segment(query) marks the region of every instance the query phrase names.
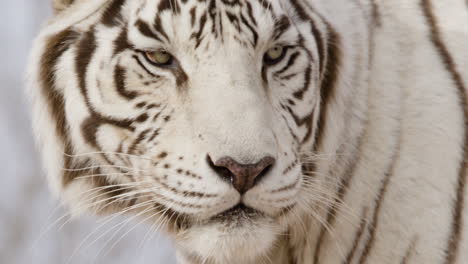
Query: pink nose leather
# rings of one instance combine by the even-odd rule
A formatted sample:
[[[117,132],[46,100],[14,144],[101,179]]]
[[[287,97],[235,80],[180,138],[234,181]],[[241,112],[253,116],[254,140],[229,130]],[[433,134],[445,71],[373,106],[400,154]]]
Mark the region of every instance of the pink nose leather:
[[[241,164],[236,161],[230,157],[225,157],[220,159],[213,163],[208,156],[208,161],[210,165],[217,173],[220,177],[226,180],[230,181],[233,186],[239,193],[243,194],[254,187],[257,182],[264,176],[266,175],[269,170],[275,163],[275,159],[271,157],[266,157],[262,159],[256,164]]]

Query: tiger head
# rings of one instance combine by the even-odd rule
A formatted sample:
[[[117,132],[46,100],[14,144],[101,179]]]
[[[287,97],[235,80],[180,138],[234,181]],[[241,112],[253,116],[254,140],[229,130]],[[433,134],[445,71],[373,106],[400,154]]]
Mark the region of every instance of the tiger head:
[[[345,123],[344,116],[327,123],[327,115],[336,114],[330,105],[343,105],[344,95],[333,95],[340,63],[340,39],[326,20],[313,12],[312,7],[298,1],[200,0],[59,0],[55,2],[58,14],[42,31],[34,46],[30,71],[36,133],[49,179],[53,188],[75,212],[114,213],[129,213],[150,220],[171,234],[183,255],[188,258],[205,259],[223,263],[232,258],[252,260],[268,252],[297,216],[312,210],[311,189],[320,194],[320,184],[314,180],[314,173],[326,159],[312,159],[314,154],[338,144],[326,142],[325,133],[339,135],[341,123]],[[306,17],[317,19],[312,24]]]

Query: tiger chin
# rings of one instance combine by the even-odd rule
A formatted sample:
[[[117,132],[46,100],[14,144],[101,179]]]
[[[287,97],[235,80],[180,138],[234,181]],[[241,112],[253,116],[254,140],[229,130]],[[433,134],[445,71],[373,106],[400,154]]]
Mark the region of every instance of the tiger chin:
[[[55,15],[43,28],[34,44],[29,65],[29,95],[31,99],[35,133],[46,173],[52,189],[76,215],[90,212],[101,216],[125,215],[148,222],[148,227],[172,236],[181,264],[273,263],[277,264],[396,263],[454,264],[468,263],[466,192],[468,153],[468,75],[467,32],[468,8],[464,0],[441,1],[429,0],[141,0],[54,0]]]

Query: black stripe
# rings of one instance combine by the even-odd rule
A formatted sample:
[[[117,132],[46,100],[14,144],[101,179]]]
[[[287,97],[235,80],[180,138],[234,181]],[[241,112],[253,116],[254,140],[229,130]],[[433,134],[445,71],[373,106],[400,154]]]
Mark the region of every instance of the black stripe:
[[[300,142],[298,137],[297,136],[294,132],[292,128],[291,128],[287,119],[282,113],[281,116],[285,122],[286,126],[287,126],[291,136],[292,136],[294,141],[299,143]],[[286,109],[286,107],[285,106],[281,106],[284,108],[282,109]]]
[[[242,6],[243,3],[239,0],[221,0],[222,3],[231,7],[240,6]]]
[[[128,150],[128,153],[131,154],[135,153],[139,144],[143,141],[148,134],[150,131],[151,133],[151,128],[147,128],[149,129],[144,130],[141,132],[139,134],[136,138],[134,142],[131,145]]]
[[[271,2],[270,4],[269,0],[257,0],[257,1],[264,9],[272,11],[271,10]]]
[[[204,13],[200,19],[199,24],[199,29],[197,33],[192,34],[191,38],[193,38],[197,41],[196,42],[195,48],[198,48],[203,40],[202,35],[204,31],[205,26],[207,21],[207,17],[206,12],[205,15]]]
[[[128,32],[126,27],[124,27],[118,37],[114,42],[114,50],[113,52],[114,56],[132,47],[128,40],[128,35],[127,37]]]
[[[302,126],[305,124],[311,123],[310,116],[313,116],[313,111],[307,115],[303,118],[301,118],[295,114],[293,110],[288,106],[284,106],[282,105],[284,109],[288,111],[289,113],[293,118],[295,122],[298,127]]]
[[[68,126],[64,107],[65,101],[63,94],[57,90],[55,80],[56,78],[55,69],[60,58],[79,37],[79,33],[69,29],[67,29],[51,37],[47,40],[45,50],[41,57],[40,64],[40,71],[39,76],[41,93],[47,102],[49,113],[54,122],[55,128],[55,133],[64,146],[64,152],[69,155],[64,155],[64,162],[63,167],[67,169],[73,169],[75,164],[70,156],[72,153],[71,143],[67,133]],[[78,176],[78,171],[67,170],[63,172],[63,178],[62,183],[65,188],[74,178]]]
[[[306,128],[307,132],[303,139],[299,141],[298,139],[298,143],[302,144],[306,142],[310,137],[312,133],[313,119],[313,118],[315,111],[313,110],[308,114],[304,117],[302,118],[295,114],[293,110],[292,110],[290,106],[286,106],[282,104],[281,103],[282,108],[289,112],[290,115],[292,116],[295,123],[297,127],[302,127],[300,126],[306,125]]]
[[[379,223],[379,218],[381,211],[383,202],[389,186],[393,175],[400,150],[400,138],[398,141],[398,145],[394,151],[394,153],[392,156],[392,161],[386,173],[382,184],[378,193],[378,195],[374,203],[375,204],[374,209],[373,216],[369,225],[369,236],[366,241],[364,245],[363,253],[362,253],[358,263],[362,263],[362,264],[366,263],[375,243],[377,230]],[[401,134],[401,130],[397,133]],[[402,135],[398,135],[399,139]]]
[[[191,20],[191,24],[193,28],[195,26],[196,18],[196,11],[197,9],[195,5],[190,11]]]
[[[274,39],[277,40],[285,33],[286,33],[291,26],[291,23],[288,17],[284,15],[283,14],[275,23],[274,35]]]
[[[131,167],[132,166],[130,161],[129,160],[127,156],[123,157],[122,155],[116,154],[115,157],[127,167]],[[123,153],[123,143],[122,140],[119,144],[119,145],[115,152],[118,153]]]
[[[86,89],[86,74],[88,66],[97,47],[97,41],[96,41],[94,29],[92,29],[84,34],[79,44],[77,49],[76,62],[76,69],[78,76],[78,80],[81,91],[85,96],[88,105],[89,104],[89,100]]]
[[[358,139],[358,145],[359,147],[352,156],[354,159],[348,164],[351,164],[343,175],[342,179],[340,181],[338,189],[336,194],[337,198],[333,200],[333,204],[329,207],[326,218],[326,224],[329,228],[333,228],[334,223],[335,223],[339,208],[350,187],[352,181],[355,175],[355,171],[358,163],[360,162],[362,142],[363,140],[363,134]],[[319,262],[320,255],[323,241],[327,233],[327,229],[322,225],[316,244],[314,254],[314,264],[318,264]],[[314,166],[312,163],[312,170]]]
[[[157,128],[149,138],[148,142],[152,142],[158,135],[159,137],[160,131],[159,127],[158,130]]]
[[[371,0],[372,10],[372,14],[373,24],[379,27],[382,25],[381,15],[378,4],[376,0]]]
[[[218,18],[219,22],[219,30],[221,38],[221,42],[224,43],[224,33],[223,18],[221,13],[218,17],[220,18]],[[215,25],[212,26],[215,27]]]
[[[374,210],[373,215],[371,221],[368,226],[369,236],[364,244],[364,248],[358,263],[365,264],[367,261],[374,246],[376,238],[377,231],[379,224],[379,219],[383,203],[392,178],[394,175],[401,148],[402,131],[400,126],[395,129],[394,133],[397,137],[396,145],[391,156],[391,160],[385,173],[383,181],[376,198],[374,201]]]
[[[267,67],[263,64],[261,71],[262,80],[267,84],[268,82],[268,72]]]
[[[45,52],[41,60],[41,85],[44,95],[48,100],[51,113],[55,120],[56,127],[58,137],[61,138],[64,144],[64,168],[68,169],[63,174],[62,183],[64,187],[68,186],[74,179],[83,175],[93,174],[91,170],[77,170],[88,166],[88,160],[82,161],[75,160],[69,155],[73,155],[73,149],[72,144],[67,135],[68,133],[68,127],[65,115],[64,103],[65,101],[62,94],[57,92],[55,86],[55,68],[58,61],[66,50],[81,36],[76,32],[70,30],[66,30],[57,34],[48,40]],[[104,179],[100,181],[104,184]],[[93,178],[93,183],[96,181]]]
[[[216,0],[211,0],[208,6],[208,13],[210,17],[212,22],[212,26],[211,31],[214,35],[215,39],[216,38],[218,37],[218,33],[216,25],[217,25],[217,18],[218,18],[220,26],[221,31],[220,31],[222,35],[222,21],[221,16],[218,15],[219,11],[217,8],[217,5]]]
[[[241,20],[241,22],[247,26],[247,27],[251,32],[253,37],[253,41],[252,44],[254,48],[257,46],[258,40],[259,37],[257,32],[256,31],[250,24],[245,17],[241,14],[240,16]]]
[[[321,78],[320,90],[321,94],[320,111],[318,123],[318,130],[315,136],[314,145],[314,150],[317,151],[323,139],[323,135],[324,131],[328,106],[334,95],[337,83],[338,75],[338,70],[341,65],[341,39],[337,32],[333,28],[324,18],[319,15],[326,27],[328,34],[327,48],[325,54],[324,40],[321,33],[316,26],[315,21],[311,16],[307,14],[304,7],[296,0],[290,0],[292,5],[299,17],[301,19],[310,23],[312,34],[316,42],[318,55]],[[309,131],[307,137],[311,136],[311,131]],[[299,92],[297,96],[301,95]]]
[[[171,70],[171,71],[175,78],[177,87],[180,88],[181,88],[188,82],[189,78],[185,71],[183,70],[182,66],[179,65],[178,67]]]
[[[314,145],[314,150],[318,150],[320,148],[323,141],[324,132],[326,127],[328,108],[330,103],[333,99],[336,91],[337,86],[339,69],[342,63],[341,44],[341,38],[339,34],[325,21],[328,31],[327,52],[325,70],[322,81],[320,87],[321,98],[320,109],[320,115],[318,123],[318,127],[319,127]]]
[[[171,11],[175,14],[179,14],[180,12],[180,8],[179,4],[177,0],[161,0],[158,7],[158,12],[160,13],[166,11]]]
[[[115,119],[107,116],[105,117],[97,112],[96,111],[90,101],[87,89],[86,77],[89,64],[97,48],[97,44],[95,36],[95,30],[93,29],[85,33],[79,43],[77,48],[77,52],[75,60],[77,76],[78,76],[78,84],[79,88],[91,116],[82,124],[82,133],[84,137],[92,146],[97,147],[96,134],[98,127],[103,124],[108,124],[133,131],[135,129],[130,126],[134,120],[128,119]]]
[[[338,70],[341,66],[342,61],[341,46],[341,37],[334,29],[320,14],[316,13],[322,20],[325,25],[327,30],[326,53],[324,53],[324,40],[321,33],[318,30],[312,17],[307,14],[303,6],[296,0],[290,0],[300,18],[305,21],[309,21],[312,29],[312,33],[316,41],[322,78],[320,88],[321,93],[320,112],[318,123],[318,129],[314,143],[314,151],[317,151],[320,147],[323,140],[324,130],[326,127],[326,118],[329,104],[333,99],[338,79]]]
[[[169,41],[169,37],[165,31],[162,25],[162,22],[159,16],[158,15],[155,19],[154,25],[154,29],[160,34],[168,41]]]
[[[241,30],[238,17],[234,14],[230,12],[226,11],[225,13],[228,19],[231,23],[236,29],[240,34],[241,32]]]
[[[156,75],[147,69],[143,63],[137,55],[133,55],[135,56],[132,56],[142,69],[146,71],[150,76],[157,77],[157,75]]]
[[[459,245],[462,238],[463,224],[464,199],[466,178],[468,165],[468,100],[466,87],[460,74],[456,68],[456,64],[446,45],[443,40],[436,18],[433,11],[433,7],[430,0],[421,0],[420,4],[427,23],[430,28],[430,38],[439,55],[441,60],[451,77],[454,84],[458,90],[458,94],[460,99],[460,103],[463,110],[464,117],[464,132],[463,141],[464,139],[461,161],[459,168],[458,180],[455,192],[456,192],[456,198],[453,204],[453,218],[449,237],[446,252],[445,264],[451,264],[456,262],[459,252]]]
[[[55,121],[56,131],[57,135],[61,138],[64,143],[67,141],[67,124],[64,106],[65,101],[62,94],[57,90],[55,80],[55,68],[59,60],[62,56],[64,52],[68,50],[71,45],[79,38],[79,33],[71,30],[67,29],[51,37],[47,41],[45,51],[41,57],[40,80],[41,92],[46,99],[49,107],[49,111]]]
[[[310,86],[311,82],[312,69],[310,65],[309,65],[305,71],[304,78],[303,88],[293,93],[293,95],[296,99],[301,100],[303,99],[303,96],[305,92],[307,92],[311,85]]]
[[[140,31],[141,34],[149,38],[152,38],[161,42],[163,42],[161,38],[153,32],[147,23],[142,20],[138,19],[135,23],[136,28]]]
[[[324,63],[326,55],[324,45],[325,47],[325,41],[322,35],[322,34],[317,27],[314,19],[306,13],[305,8],[300,4],[299,4],[297,0],[292,0],[290,1],[294,8],[300,19],[304,21],[308,21],[311,27],[311,31],[312,35],[314,38],[317,46],[317,50],[319,59],[319,66],[321,75],[324,75],[324,69],[325,63]]]
[[[357,249],[360,241],[364,233],[365,229],[367,225],[367,217],[368,209],[369,208],[365,207],[362,214],[361,218],[360,225],[354,237],[352,246],[349,251],[348,253],[345,261],[343,261],[343,264],[348,264],[352,262],[354,258]]]
[[[324,76],[325,74],[324,70],[325,66],[325,57],[326,55],[324,50],[325,50],[324,46],[325,46],[324,42],[325,42],[321,32],[318,29],[312,19],[311,22],[311,30],[316,42],[319,60],[319,65],[321,76]]]
[[[417,241],[417,237],[413,239],[412,240],[407,249],[405,254],[400,262],[400,264],[408,264],[414,252],[416,245]]]
[[[277,71],[273,74],[278,75],[279,75],[285,72],[292,66],[293,66],[300,54],[300,52],[296,52],[292,54],[289,59],[285,66],[281,69]]]
[[[251,3],[248,1],[246,1],[247,11],[249,17],[252,22],[255,26],[257,26],[257,22],[253,14],[253,11]]]
[[[102,18],[101,23],[107,26],[111,27],[119,25],[123,20],[121,13],[121,10],[126,0],[113,0],[111,4],[109,6],[104,12]]]
[[[126,74],[125,69],[120,66],[116,66],[114,73],[114,80],[118,93],[123,97],[130,100],[134,99],[137,95],[137,93],[133,91],[130,91],[132,92],[126,90],[125,77]]]

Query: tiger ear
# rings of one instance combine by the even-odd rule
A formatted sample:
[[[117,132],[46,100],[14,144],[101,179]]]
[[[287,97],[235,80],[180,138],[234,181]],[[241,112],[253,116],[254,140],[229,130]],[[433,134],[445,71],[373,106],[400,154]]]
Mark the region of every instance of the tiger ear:
[[[77,0],[52,0],[53,2],[53,7],[55,14],[57,14],[64,10],[73,4]]]

